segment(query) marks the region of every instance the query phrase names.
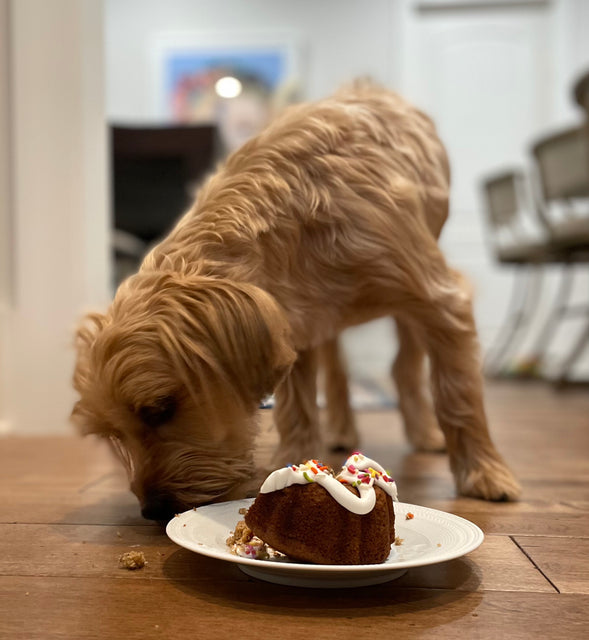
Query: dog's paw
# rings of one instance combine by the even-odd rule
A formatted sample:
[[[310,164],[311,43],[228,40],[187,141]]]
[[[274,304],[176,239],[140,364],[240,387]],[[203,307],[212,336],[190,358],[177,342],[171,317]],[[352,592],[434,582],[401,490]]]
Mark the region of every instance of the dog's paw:
[[[446,442],[442,431],[436,426],[427,430],[412,431],[410,436],[408,433],[409,441],[416,451],[425,452],[444,452],[446,449]]]
[[[446,442],[445,437],[434,416],[421,415],[418,421],[411,421],[405,420],[405,430],[408,441],[416,451],[425,452],[442,452],[446,450]]]
[[[483,461],[479,461],[476,467],[469,467],[468,469],[458,470],[455,475],[458,493],[464,496],[493,501],[517,501],[521,494],[521,486],[505,463],[500,459],[491,458]]]

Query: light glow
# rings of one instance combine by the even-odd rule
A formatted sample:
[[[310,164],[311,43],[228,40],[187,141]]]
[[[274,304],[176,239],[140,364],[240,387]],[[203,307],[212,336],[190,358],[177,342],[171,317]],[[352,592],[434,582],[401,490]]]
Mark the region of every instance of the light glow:
[[[215,90],[218,96],[225,98],[234,98],[239,96],[242,91],[242,83],[237,78],[230,76],[226,76],[219,79],[215,84]]]

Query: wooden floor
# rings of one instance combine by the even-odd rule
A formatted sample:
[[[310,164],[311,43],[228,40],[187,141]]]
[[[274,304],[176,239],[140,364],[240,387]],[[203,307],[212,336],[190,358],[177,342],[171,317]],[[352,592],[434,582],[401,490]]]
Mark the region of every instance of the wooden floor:
[[[465,558],[410,571],[402,578],[381,586],[349,590],[314,590],[272,585],[247,578],[235,565],[199,556],[173,545],[158,528],[141,519],[135,499],[126,489],[124,478],[105,450],[94,441],[63,437],[0,440],[0,638],[140,638],[255,638],[303,636],[340,639],[359,632],[366,638],[585,638],[589,633],[589,391],[577,390],[556,394],[543,385],[504,384],[488,387],[488,411],[495,441],[522,481],[525,496],[519,504],[490,504],[475,500],[455,498],[446,458],[442,455],[413,454],[404,443],[399,418],[395,412],[362,414],[360,420],[364,451],[394,470],[402,501],[442,509],[466,517],[480,526],[487,536],[482,546]],[[143,550],[149,564],[135,573],[118,568],[118,556],[129,549]],[[263,457],[274,440],[269,414],[265,414],[261,440]]]

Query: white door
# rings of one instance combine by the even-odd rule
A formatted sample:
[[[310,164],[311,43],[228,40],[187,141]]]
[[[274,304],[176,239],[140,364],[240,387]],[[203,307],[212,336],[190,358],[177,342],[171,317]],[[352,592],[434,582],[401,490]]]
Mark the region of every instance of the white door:
[[[531,140],[554,123],[558,97],[556,60],[559,44],[557,2],[542,1],[514,2],[413,1],[400,3],[403,8],[398,15],[401,42],[400,89],[433,117],[449,152],[452,168],[451,215],[442,237],[442,244],[452,264],[463,271],[474,284],[477,322],[483,344],[488,343],[501,321],[510,282],[506,272],[494,269],[490,252],[485,240],[485,228],[479,185],[482,175],[507,167],[525,165]]]

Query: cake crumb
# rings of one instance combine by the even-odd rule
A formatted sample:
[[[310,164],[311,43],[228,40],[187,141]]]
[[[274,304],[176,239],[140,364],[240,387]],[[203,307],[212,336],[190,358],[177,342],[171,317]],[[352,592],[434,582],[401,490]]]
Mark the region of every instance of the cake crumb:
[[[394,540],[394,544],[395,546],[399,546],[403,544],[404,539],[403,539],[398,536],[396,536]]]
[[[406,520],[410,520],[414,518],[414,514],[412,512],[408,512],[406,515]]]
[[[243,507],[239,509],[238,513],[241,515],[246,515],[246,514],[248,510],[246,507]]]
[[[260,560],[277,559],[283,558],[285,554],[282,554],[270,547],[259,538],[254,535],[243,519],[236,524],[235,531],[227,538],[226,543],[231,553],[238,556]]]
[[[119,559],[119,567],[130,570],[134,570],[143,568],[147,563],[143,552],[139,551],[130,551],[121,555]]]
[[[244,544],[250,541],[253,537],[253,533],[246,524],[244,520],[240,520],[236,525],[235,529],[227,540],[226,542],[228,546],[235,544]]]
[[[441,547],[443,545],[441,543],[437,543],[437,547]]]

